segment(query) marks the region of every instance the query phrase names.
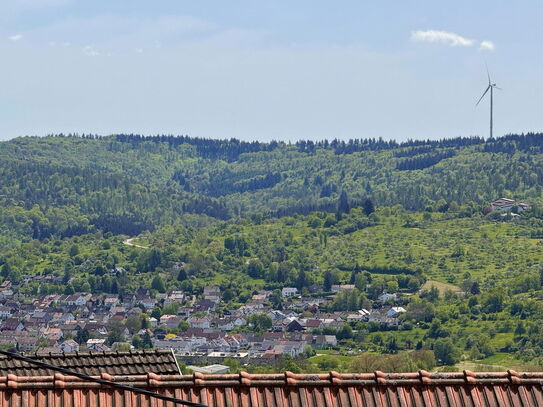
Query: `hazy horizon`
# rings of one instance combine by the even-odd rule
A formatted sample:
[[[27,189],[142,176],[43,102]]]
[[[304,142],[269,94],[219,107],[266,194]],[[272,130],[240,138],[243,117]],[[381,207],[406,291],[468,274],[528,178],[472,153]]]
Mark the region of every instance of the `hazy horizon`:
[[[19,138],[32,137],[43,138],[54,136],[58,136],[62,135],[66,137],[75,136],[81,137],[89,135],[103,137],[113,137],[122,134],[131,134],[146,137],[162,136],[185,137],[189,137],[197,139],[224,140],[236,139],[243,142],[259,142],[266,143],[275,142],[289,144],[294,144],[300,141],[312,141],[316,143],[327,141],[331,142],[336,138],[314,139],[300,138],[296,139],[282,140],[278,139],[262,140],[257,138],[251,139],[242,139],[234,137],[229,138],[211,137],[196,137],[189,134],[179,134],[163,133],[145,134],[134,132],[125,132],[106,134],[75,132],[71,133],[59,132],[45,135],[27,135],[17,136],[0,140],[2,142],[13,140]],[[337,140],[346,142],[357,139],[381,139],[385,141],[392,141],[400,144],[411,140],[416,141],[430,141],[447,140],[461,138],[481,137],[485,140],[489,139],[489,136],[484,136],[473,135],[469,136],[444,137],[430,138],[408,138],[400,140],[398,139],[388,139],[381,137],[356,137],[344,139],[337,138]],[[510,133],[499,135],[494,134],[494,139],[511,135],[517,135],[530,133],[541,134],[543,131],[526,131],[528,132]]]

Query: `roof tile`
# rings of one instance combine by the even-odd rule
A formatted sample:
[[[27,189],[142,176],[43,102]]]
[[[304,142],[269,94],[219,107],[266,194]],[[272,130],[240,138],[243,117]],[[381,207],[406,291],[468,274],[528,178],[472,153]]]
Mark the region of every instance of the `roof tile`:
[[[217,407],[398,407],[488,407],[493,406],[514,407],[543,406],[543,373],[518,373],[513,371],[500,373],[430,373],[421,371],[416,373],[388,374],[377,372],[370,374],[341,374],[337,373],[304,375],[290,373],[254,375],[245,373],[224,375],[166,375],[148,374],[111,376],[104,373],[99,377],[121,384],[145,388],[164,394]],[[144,407],[163,405],[146,397],[128,391],[113,389],[75,377],[58,374],[46,376],[20,376],[10,373],[0,377],[0,401],[21,407],[42,405],[87,406],[114,406],[119,407],[140,405]]]
[[[104,371],[114,375],[129,375],[146,374],[150,372],[167,375],[180,374],[179,369],[173,353],[168,350],[155,350],[145,351],[118,352],[102,352],[54,354],[30,354],[31,358],[57,366],[64,367],[77,372],[89,375],[98,375]],[[5,376],[10,373],[19,376],[43,376],[54,375],[53,371],[37,367],[28,363],[6,357],[0,357],[0,375]]]

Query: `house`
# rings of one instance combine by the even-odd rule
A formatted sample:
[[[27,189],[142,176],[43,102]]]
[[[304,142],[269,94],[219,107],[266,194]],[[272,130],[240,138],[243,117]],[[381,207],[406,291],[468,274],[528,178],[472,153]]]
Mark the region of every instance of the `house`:
[[[9,289],[3,289],[5,290],[0,290],[0,296],[6,298],[12,297],[14,294],[13,290]]]
[[[118,305],[119,303],[119,298],[115,295],[108,295],[104,300],[104,307],[107,309],[109,309]]]
[[[305,329],[302,323],[296,319],[294,319],[286,326],[286,330],[287,332],[302,331]]]
[[[205,329],[210,328],[210,323],[209,319],[205,318],[192,317],[187,320],[187,321],[191,327],[196,328],[200,328]]]
[[[207,286],[205,287],[204,288],[204,299],[207,300],[212,301],[216,303],[220,301],[221,297],[221,292],[219,287],[217,286]]]
[[[80,347],[79,348],[79,344],[75,341],[71,339],[70,339],[63,342],[59,345],[59,350],[63,353],[69,353],[78,352]]]
[[[0,284],[0,290],[8,289],[12,287],[12,285],[11,281],[7,280],[6,280]]]
[[[386,302],[390,300],[395,300],[397,299],[397,295],[396,293],[390,294],[385,292],[378,296],[378,300],[382,302]]]
[[[350,291],[355,289],[355,285],[353,284],[343,284],[339,285],[332,285],[331,287],[331,291],[334,292],[346,291]]]
[[[269,311],[268,311],[267,315],[271,317],[273,321],[281,321],[285,319],[286,317],[286,316],[282,311],[276,310],[271,310]]]
[[[62,333],[62,337],[64,338],[68,336],[72,337],[76,337],[81,330],[83,329],[80,324],[78,324],[74,321],[72,321],[72,322],[64,324],[58,326]]]
[[[324,341],[323,341],[326,346],[332,347],[336,347],[337,345],[337,339],[335,335],[321,335],[324,336]]]
[[[529,209],[530,205],[510,199],[506,198],[500,198],[500,199],[493,201],[490,205],[491,212],[497,210],[504,211],[511,211],[512,208],[516,206],[518,209],[518,211],[523,211]]]
[[[397,317],[399,314],[407,312],[404,307],[391,307],[387,312],[387,316],[390,317]]]
[[[194,306],[194,311],[197,312],[205,312],[209,313],[210,312],[215,311],[216,306],[217,302],[208,299],[204,299],[197,302]]]
[[[223,338],[218,338],[209,341],[205,344],[201,346],[199,346],[196,350],[200,352],[221,352],[225,353],[230,351],[231,349],[230,343],[228,342]]]
[[[2,332],[3,331],[22,331],[24,328],[24,324],[19,321],[19,319],[15,318],[9,318],[4,321],[4,322],[1,327]]]
[[[347,314],[346,321],[349,322],[360,322],[365,321],[367,320],[367,316],[364,315],[357,312],[358,313],[352,313],[348,315]]]
[[[207,339],[203,337],[177,337],[169,339],[164,339],[162,340],[153,338],[152,342],[154,347],[160,349],[171,349],[180,352],[190,352],[203,345],[207,342]]]
[[[292,358],[296,358],[298,356],[302,354],[305,348],[308,344],[304,341],[281,341],[278,345],[273,346],[273,350],[280,352],[284,355],[288,355]]]
[[[75,318],[72,313],[66,312],[65,313],[61,313],[61,315],[56,318],[56,321],[61,323],[75,320]]]
[[[85,305],[88,299],[90,299],[91,295],[86,293],[77,293],[67,297],[65,301],[67,305],[72,306],[81,306]]]
[[[183,321],[181,317],[177,316],[172,316],[171,318],[167,319],[166,323],[165,323],[167,328],[172,329],[177,328],[182,321]]]
[[[175,318],[176,316],[177,315],[169,314],[165,314],[160,317],[160,322],[158,322],[162,325],[165,325],[168,321],[171,318]]]
[[[192,314],[193,310],[192,308],[188,307],[181,307],[180,309],[179,307],[177,314],[180,316],[187,318]]]
[[[238,344],[239,342],[239,346],[240,348],[244,348],[248,347],[248,342],[247,337],[243,334],[232,334],[234,335],[229,335],[225,338],[231,338],[235,339]]]
[[[234,317],[233,320],[234,326],[237,327],[243,326],[247,324],[247,320],[244,318],[240,316],[236,316],[238,317]]]
[[[0,306],[0,318],[4,319],[9,317],[12,313],[12,311],[11,307],[4,306]]]
[[[59,328],[53,327],[49,327],[43,333],[46,338],[52,341],[56,342],[61,340],[63,336],[63,331]]]
[[[369,322],[375,322],[385,326],[390,327],[396,326],[400,323],[399,322],[398,318],[388,316],[386,311],[382,309],[378,309],[380,310],[372,310],[372,311],[368,319]]]
[[[265,307],[263,303],[248,303],[239,310],[242,310],[245,315],[254,313],[261,312]]]
[[[224,374],[229,372],[230,371],[230,367],[225,365],[216,364],[203,367],[192,366],[192,365],[187,366],[187,369],[192,370],[190,371],[206,374]]]
[[[241,344],[237,337],[233,336],[225,336],[223,339],[229,344],[231,353],[232,352],[236,352],[241,348]]]
[[[39,340],[38,336],[32,336],[26,335],[17,339],[16,344],[20,351],[27,352],[36,349]]]
[[[298,289],[294,287],[283,287],[281,293],[282,298],[285,298],[295,296],[298,294]]]
[[[317,312],[320,305],[321,305],[326,301],[322,298],[302,298],[299,303],[299,307],[305,310],[307,310],[311,312],[313,311]]]
[[[305,320],[301,320],[301,324],[303,325],[305,329],[309,329],[309,330],[321,328],[322,326],[322,321],[318,319],[303,319]]]
[[[126,311],[125,307],[119,306],[114,306],[110,308],[109,311],[108,315],[110,316],[119,315],[124,317],[125,315],[126,317]]]
[[[136,296],[140,297],[143,296],[150,296],[150,290],[144,287],[140,287],[136,292]]]
[[[139,316],[142,314],[142,310],[138,307],[133,307],[135,308],[129,308],[129,309],[126,313],[127,316]]]
[[[96,336],[106,336],[107,334],[107,330],[106,326],[102,323],[101,322],[91,321],[86,324],[85,327],[89,333],[90,334]]]
[[[363,315],[367,321],[368,316],[369,318],[370,313],[371,312],[366,309],[360,309],[359,311],[358,309],[358,314]]]
[[[105,351],[109,351],[109,349],[105,344],[105,339],[88,339],[86,343],[87,345],[87,350],[90,351],[99,351],[97,352]]]
[[[172,291],[172,292],[169,297],[169,299],[173,302],[180,303],[178,304],[182,303],[185,297],[184,293],[181,291]]]
[[[308,343],[312,348],[317,349],[326,349],[337,346],[337,339],[335,335],[317,335],[301,333],[291,335],[291,340],[300,341],[304,341]]]
[[[178,272],[182,270],[187,265],[183,262],[177,262],[173,264],[172,269],[173,271]]]
[[[223,331],[229,331],[233,329],[234,329],[234,324],[232,318],[223,318],[215,321],[216,327]]]
[[[265,291],[260,291],[252,296],[252,302],[264,302],[268,299],[271,294],[271,291],[269,291],[263,290]]]
[[[154,308],[156,304],[156,300],[147,296],[138,296],[137,299],[137,303],[143,305],[143,306],[146,310],[150,310]]]
[[[52,319],[54,314],[49,313],[42,310],[36,310],[29,319],[29,321],[32,321],[37,323],[44,324],[48,322]]]
[[[235,328],[235,327],[239,327],[245,325],[247,322],[245,318],[241,317],[225,317],[227,318],[223,318],[216,320],[216,326],[221,330],[225,331],[229,331]]]

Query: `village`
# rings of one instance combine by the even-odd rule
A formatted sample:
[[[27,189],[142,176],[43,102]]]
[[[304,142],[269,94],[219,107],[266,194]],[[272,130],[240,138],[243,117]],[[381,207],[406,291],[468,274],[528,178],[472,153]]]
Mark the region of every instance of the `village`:
[[[20,300],[17,286],[6,280],[0,287],[0,347],[15,349],[20,352],[47,354],[139,349],[171,349],[180,361],[187,364],[204,365],[223,362],[227,358],[237,359],[242,364],[265,364],[286,356],[295,358],[307,352],[336,348],[343,337],[340,332],[346,326],[358,322],[372,322],[381,329],[395,329],[400,322],[399,317],[407,309],[394,305],[401,299],[397,293],[382,293],[371,308],[356,311],[321,312],[322,306],[330,302],[334,294],[355,290],[354,284],[332,285],[332,295],[324,297],[314,296],[303,297],[294,286],[281,289],[282,310],[273,309],[270,301],[271,291],[261,291],[253,295],[250,301],[236,309],[218,311],[221,306],[221,289],[216,286],[206,286],[201,296],[187,296],[181,291],[152,295],[146,288],[130,295],[78,293],[67,295],[46,295]],[[255,316],[259,316],[260,320],[255,327]],[[162,313],[158,310],[164,310],[172,313]]]
[[[195,294],[177,290],[166,292],[143,288],[134,293],[113,294],[81,292],[30,296],[21,292],[21,287],[29,283],[62,285],[64,276],[50,275],[27,275],[19,282],[4,281],[0,286],[0,348],[43,354],[65,354],[79,352],[102,352],[147,349],[172,350],[180,362],[190,365],[205,365],[222,363],[227,359],[235,359],[242,365],[265,365],[286,357],[295,358],[328,349],[356,354],[359,350],[345,346],[344,340],[354,338],[357,330],[387,331],[407,329],[401,323],[407,318],[411,296],[416,293],[423,297],[422,281],[415,276],[407,277],[403,284],[390,284],[379,287],[368,285],[362,288],[354,284],[315,284],[302,292],[295,287],[284,287],[280,290],[255,290],[250,299],[234,308],[222,297],[226,294],[216,285],[205,286],[201,292]],[[502,198],[491,203],[488,209],[503,215],[525,210],[530,206],[510,199]],[[334,308],[334,301],[343,295],[350,305],[339,310]],[[114,268],[108,273],[113,277],[118,273],[124,273],[124,269]],[[173,270],[177,272],[185,266],[181,261],[173,265]],[[356,295],[362,295],[363,301],[359,302]]]

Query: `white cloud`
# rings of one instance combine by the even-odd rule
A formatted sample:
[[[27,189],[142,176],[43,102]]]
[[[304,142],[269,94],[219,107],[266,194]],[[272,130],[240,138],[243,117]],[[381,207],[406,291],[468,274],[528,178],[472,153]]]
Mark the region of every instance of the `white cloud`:
[[[480,45],[479,49],[482,50],[489,51],[493,51],[495,48],[495,46],[493,42],[491,41],[485,40],[481,42]]]
[[[449,32],[436,30],[427,30],[425,31],[419,30],[411,33],[411,40],[419,42],[427,42],[438,43],[447,45],[452,46],[472,46],[475,42],[474,40],[468,39],[457,34]]]
[[[85,55],[93,57],[99,56],[100,54],[93,45],[88,45],[83,48]]]
[[[21,34],[14,34],[16,35],[12,35],[8,37],[10,41],[16,42],[17,41],[21,40],[23,37],[23,35]]]

